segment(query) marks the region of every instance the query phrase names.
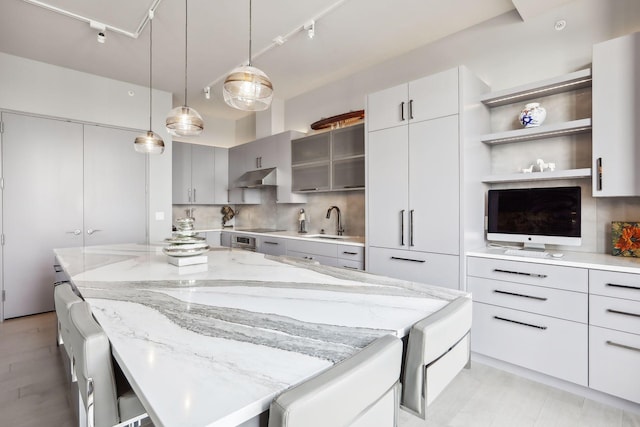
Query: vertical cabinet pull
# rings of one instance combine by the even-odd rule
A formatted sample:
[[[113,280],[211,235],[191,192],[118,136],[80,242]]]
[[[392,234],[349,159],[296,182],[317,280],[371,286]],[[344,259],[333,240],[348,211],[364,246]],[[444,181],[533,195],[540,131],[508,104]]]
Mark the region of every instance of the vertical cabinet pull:
[[[412,120],[414,119],[413,114],[413,100],[410,100],[409,103],[409,119]]]
[[[195,204],[196,200],[196,190],[194,187],[193,192],[193,201]]]
[[[188,189],[188,202],[191,203],[192,201],[192,194],[191,189]]]
[[[404,216],[405,210],[401,210],[400,213],[400,217],[401,239],[401,243],[400,241],[401,246],[404,246]]]
[[[400,105],[401,121],[403,121],[405,120],[404,111],[405,102],[403,100]]]
[[[597,184],[597,189],[598,191],[602,191],[602,178],[603,174],[602,159],[600,156],[596,161]]]
[[[414,225],[414,209],[410,210],[409,226],[410,228],[410,241],[409,245],[412,246],[414,246],[414,233],[413,229]]]

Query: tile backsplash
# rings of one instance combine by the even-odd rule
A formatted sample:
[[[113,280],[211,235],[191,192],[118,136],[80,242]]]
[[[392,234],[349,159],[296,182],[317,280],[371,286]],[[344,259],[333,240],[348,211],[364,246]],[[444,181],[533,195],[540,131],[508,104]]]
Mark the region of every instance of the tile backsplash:
[[[342,224],[346,235],[357,236],[364,236],[365,230],[365,202],[364,191],[353,191],[318,193],[309,193],[305,204],[276,204],[276,197],[275,188],[261,189],[262,203],[258,205],[231,205],[235,212],[235,226],[243,228],[274,228],[294,231],[298,230],[298,219],[300,209],[305,209],[308,233],[319,233],[322,229],[328,234],[335,234],[337,226],[337,217],[334,210],[329,219],[326,218],[327,210],[332,206],[338,206],[341,212]],[[196,229],[213,229],[222,227],[222,205],[173,205],[173,224],[177,218],[186,216],[186,210],[192,208]]]

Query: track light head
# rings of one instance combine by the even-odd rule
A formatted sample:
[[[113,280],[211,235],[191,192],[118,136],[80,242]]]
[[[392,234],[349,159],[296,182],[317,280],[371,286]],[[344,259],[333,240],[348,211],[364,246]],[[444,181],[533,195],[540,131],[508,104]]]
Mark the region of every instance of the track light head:
[[[99,32],[97,36],[97,42],[103,44],[105,43],[106,39],[105,33],[103,32]]]
[[[311,20],[304,24],[303,29],[307,31],[307,34],[310,39],[313,39],[315,35],[315,20]]]

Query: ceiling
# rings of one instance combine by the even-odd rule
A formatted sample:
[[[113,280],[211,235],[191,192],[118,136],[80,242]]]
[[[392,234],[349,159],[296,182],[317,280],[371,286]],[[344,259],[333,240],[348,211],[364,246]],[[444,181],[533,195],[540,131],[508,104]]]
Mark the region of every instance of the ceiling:
[[[513,0],[253,0],[253,64],[268,74],[274,85],[275,97],[285,100],[352,74],[380,62],[514,9]],[[148,85],[149,29],[145,19],[149,8],[155,8],[154,29],[154,88],[172,92],[174,105],[182,105],[184,101],[185,0],[1,0],[0,5],[0,51],[10,54],[145,86]],[[227,107],[221,99],[221,82],[231,69],[246,62],[248,57],[248,0],[190,0],[188,6],[188,103],[204,116],[236,120],[247,114]],[[101,44],[96,41],[98,30],[90,27],[89,19],[106,25],[106,42]],[[315,38],[309,39],[303,25],[315,17]],[[288,36],[283,46],[272,42],[277,36]],[[211,84],[211,99],[205,99],[204,88]],[[54,12],[47,5],[60,9]]]

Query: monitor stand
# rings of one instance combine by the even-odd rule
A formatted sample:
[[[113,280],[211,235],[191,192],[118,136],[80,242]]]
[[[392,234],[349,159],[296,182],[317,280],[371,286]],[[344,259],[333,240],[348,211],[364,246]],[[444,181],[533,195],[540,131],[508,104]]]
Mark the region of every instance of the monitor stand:
[[[537,251],[544,252],[545,250],[545,244],[541,243],[524,243],[523,248],[523,250],[532,251]]]

